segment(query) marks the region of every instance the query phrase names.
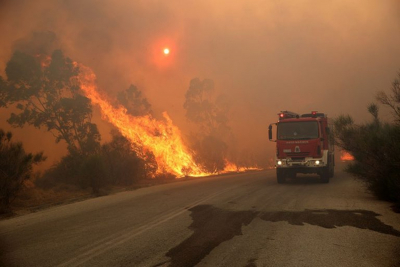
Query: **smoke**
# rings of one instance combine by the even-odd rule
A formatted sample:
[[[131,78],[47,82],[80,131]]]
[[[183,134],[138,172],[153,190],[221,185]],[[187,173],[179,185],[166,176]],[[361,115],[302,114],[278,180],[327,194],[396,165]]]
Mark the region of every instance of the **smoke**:
[[[373,101],[377,90],[388,90],[400,67],[400,5],[397,0],[379,1],[352,1],[336,0],[327,2],[306,0],[292,1],[257,0],[232,2],[227,0],[177,1],[60,1],[43,0],[35,1],[22,0],[18,1],[0,1],[0,73],[3,77],[5,66],[15,49],[46,52],[54,48],[60,48],[67,56],[92,68],[98,77],[99,87],[112,96],[134,84],[142,91],[151,104],[156,115],[166,110],[183,132],[190,132],[190,126],[185,119],[183,105],[191,78],[212,79],[219,92],[228,96],[231,101],[230,125],[240,147],[256,154],[273,155],[273,144],[267,143],[267,124],[276,121],[277,112],[286,109],[301,113],[316,110],[327,113],[330,117],[345,113],[351,113],[357,121],[368,119],[367,104]],[[171,48],[171,54],[166,58],[161,52],[165,45]],[[109,131],[106,124],[100,127],[105,132]],[[0,124],[6,124],[2,113]]]

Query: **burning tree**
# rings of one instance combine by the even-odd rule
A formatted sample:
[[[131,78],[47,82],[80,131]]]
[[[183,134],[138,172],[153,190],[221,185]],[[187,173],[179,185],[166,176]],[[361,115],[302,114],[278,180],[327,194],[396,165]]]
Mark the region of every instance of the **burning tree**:
[[[158,167],[154,155],[149,151],[144,152],[142,147],[141,147],[136,143],[132,143],[117,129],[111,130],[112,140],[102,146],[102,154],[104,155],[107,162],[108,170],[113,181],[113,184],[125,185],[129,185],[136,181],[145,178],[154,178]],[[127,114],[134,116],[146,116],[152,114],[151,106],[140,90],[135,85],[130,85],[127,89],[118,93],[116,106],[125,106]],[[140,151],[140,157],[137,151]]]
[[[180,177],[186,175],[201,176],[207,174],[202,169],[194,160],[191,153],[184,144],[179,130],[174,124],[166,112],[163,113],[164,120],[157,120],[150,115],[140,116],[133,116],[129,114],[126,108],[122,106],[114,107],[105,95],[98,91],[96,80],[96,76],[90,68],[80,65],[81,70],[79,75],[78,80],[85,95],[89,97],[93,103],[99,105],[102,112],[103,118],[107,120],[114,125],[125,138],[128,139],[139,156],[146,159],[145,155],[151,153],[154,157],[157,163],[157,174],[170,173]]]
[[[55,50],[52,55],[45,60],[40,62],[37,58],[42,58],[41,55],[37,57],[22,52],[16,51],[6,66],[7,84],[2,86],[3,106],[15,103],[19,112],[18,114],[12,113],[8,121],[13,127],[22,127],[26,124],[32,125],[37,128],[44,127],[54,135],[57,143],[63,140],[67,143],[69,153],[86,155],[95,153],[100,147],[100,135],[95,124],[91,122],[92,112],[92,107],[89,99],[79,93],[79,86],[73,82],[73,78],[79,73],[79,69],[73,65],[71,60],[65,57],[60,50]]]

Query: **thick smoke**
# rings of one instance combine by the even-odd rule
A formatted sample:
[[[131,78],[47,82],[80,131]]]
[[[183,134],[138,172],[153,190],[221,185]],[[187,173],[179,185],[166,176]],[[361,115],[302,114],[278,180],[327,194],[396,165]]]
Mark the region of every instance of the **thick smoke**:
[[[180,1],[60,1],[44,0],[34,1],[22,0],[18,1],[0,1],[0,75],[4,76],[4,69],[14,50],[20,49],[33,53],[47,52],[55,48],[61,48],[65,55],[92,68],[98,77],[99,86],[113,97],[133,83],[149,100],[156,115],[166,110],[178,126],[187,133],[192,130],[186,120],[183,105],[190,80],[196,77],[213,80],[217,89],[231,99],[230,125],[240,148],[248,150],[249,155],[261,155],[266,159],[273,156],[273,145],[267,142],[267,125],[275,121],[277,112],[288,109],[301,113],[315,110],[328,113],[331,117],[344,113],[351,113],[357,121],[369,118],[365,106],[374,100],[377,90],[387,90],[400,68],[400,5],[397,0],[381,1],[323,1],[319,2],[307,0],[293,1],[271,1],[259,0],[231,2],[226,0]],[[44,151],[52,151],[55,146],[50,136],[45,142],[32,137],[37,130],[25,128],[15,137],[52,147]],[[8,111],[1,109],[0,126],[9,130],[6,120]],[[171,47],[171,53],[167,58],[160,53],[165,45]],[[106,123],[99,126],[105,134],[110,130]]]

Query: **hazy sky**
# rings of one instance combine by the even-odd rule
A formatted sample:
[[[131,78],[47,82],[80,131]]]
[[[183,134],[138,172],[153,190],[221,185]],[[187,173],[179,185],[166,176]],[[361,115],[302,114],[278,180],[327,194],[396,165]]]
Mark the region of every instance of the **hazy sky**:
[[[189,132],[184,116],[183,102],[190,80],[195,77],[214,80],[216,90],[229,96],[232,106],[230,123],[241,146],[253,150],[273,151],[274,144],[267,142],[267,125],[277,119],[276,114],[281,110],[290,110],[301,113],[317,110],[332,117],[344,113],[352,114],[357,122],[368,118],[366,107],[373,99],[378,90],[389,90],[392,82],[400,68],[400,0],[336,0],[328,1],[306,0],[247,0],[239,1],[217,0],[159,1],[143,0],[97,1],[93,0],[77,1],[46,0],[32,1],[0,1],[0,75],[4,76],[5,66],[20,39],[29,39],[33,32],[52,31],[58,37],[53,47],[62,49],[67,56],[92,68],[97,74],[100,88],[112,95],[134,83],[149,100],[157,114],[165,110],[185,133]],[[1,109],[0,126],[9,129],[5,122],[7,110]],[[31,140],[33,131],[26,129],[18,133],[18,138],[28,134]],[[170,47],[172,53],[167,57],[163,56],[162,49],[166,46]],[[53,144],[54,140],[47,140],[39,144]]]

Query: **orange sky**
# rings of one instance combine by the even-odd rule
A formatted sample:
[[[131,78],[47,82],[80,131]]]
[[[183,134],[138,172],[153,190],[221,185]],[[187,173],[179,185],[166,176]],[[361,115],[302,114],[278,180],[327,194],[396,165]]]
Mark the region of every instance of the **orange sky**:
[[[92,68],[96,72],[100,88],[112,95],[134,83],[149,100],[157,115],[166,110],[185,134],[190,132],[183,110],[184,96],[193,77],[213,79],[218,92],[228,95],[232,105],[231,124],[240,146],[249,150],[273,152],[274,144],[267,142],[267,125],[276,120],[276,114],[281,110],[291,110],[301,113],[315,110],[328,113],[331,117],[350,112],[358,122],[368,118],[366,107],[373,99],[378,90],[388,90],[400,67],[400,4],[398,0],[338,0],[334,1],[288,0],[252,0],[244,1],[210,0],[188,1],[138,0],[102,1],[12,0],[0,2],[0,75],[4,76],[4,70],[18,40],[29,38],[34,31],[52,31],[58,36],[53,48],[61,48],[67,56]],[[26,128],[15,131],[16,138],[27,141],[27,148],[34,151],[45,149],[45,153],[51,156],[62,150],[51,137],[34,137],[41,131]],[[6,122],[8,110],[0,109],[0,127],[10,129]],[[167,45],[172,52],[166,58],[162,51]]]

